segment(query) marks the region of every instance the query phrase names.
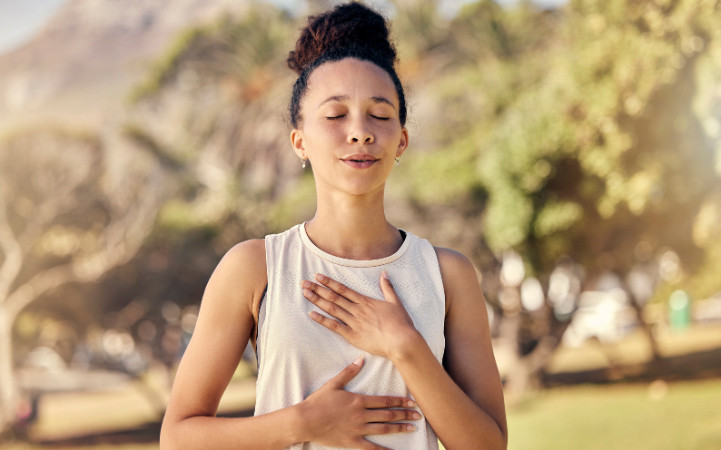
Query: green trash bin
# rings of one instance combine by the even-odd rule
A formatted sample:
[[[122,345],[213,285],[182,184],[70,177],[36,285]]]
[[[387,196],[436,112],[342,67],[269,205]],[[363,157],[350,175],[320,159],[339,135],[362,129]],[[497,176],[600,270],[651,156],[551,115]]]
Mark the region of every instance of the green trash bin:
[[[691,301],[689,296],[684,290],[677,290],[672,293],[669,298],[669,323],[672,330],[682,330],[688,328],[691,323]]]

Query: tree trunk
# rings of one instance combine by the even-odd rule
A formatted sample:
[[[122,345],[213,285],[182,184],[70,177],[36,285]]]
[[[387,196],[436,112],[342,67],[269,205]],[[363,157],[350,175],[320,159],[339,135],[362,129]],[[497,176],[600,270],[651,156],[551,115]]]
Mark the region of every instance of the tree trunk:
[[[505,346],[509,349],[507,373],[505,375],[504,391],[509,404],[517,403],[521,401],[527,392],[529,379],[527,369],[520,355],[519,335],[521,327],[521,316],[520,293],[516,287],[504,287],[501,292],[503,313],[499,329],[500,338],[505,342]]]
[[[635,313],[640,327],[647,339],[652,355],[652,361],[656,363],[662,361],[663,356],[651,326],[646,320],[643,313],[643,305],[641,299],[638,298],[630,288],[627,281],[625,281],[627,277],[623,277],[622,282],[624,290],[626,291],[630,298],[630,305],[633,309]]]
[[[521,403],[532,393],[543,387],[543,374],[551,358],[560,344],[562,337],[571,321],[559,321],[552,317],[552,311],[543,311],[548,315],[550,323],[550,329],[548,334],[540,338],[534,349],[528,354],[521,356],[517,338],[515,342],[517,351],[512,369],[509,373],[506,384],[506,390],[509,404]],[[520,332],[520,320],[516,317],[516,333]]]
[[[15,378],[12,348],[12,327],[13,319],[3,305],[0,305],[0,434],[3,434],[14,423],[18,397],[17,386],[17,382]]]

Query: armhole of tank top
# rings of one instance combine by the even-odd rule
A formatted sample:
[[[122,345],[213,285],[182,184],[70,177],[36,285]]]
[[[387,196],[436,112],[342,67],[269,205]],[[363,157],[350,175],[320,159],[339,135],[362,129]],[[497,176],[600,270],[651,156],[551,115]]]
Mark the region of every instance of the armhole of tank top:
[[[440,283],[441,293],[443,297],[443,306],[444,318],[448,311],[448,301],[445,288],[445,284],[443,279],[441,267],[441,262],[438,253],[438,249],[429,242],[429,244],[433,253],[437,271]]]
[[[257,369],[258,371],[260,368],[260,363],[259,340],[261,331],[262,321],[265,315],[265,303],[264,301],[266,297],[268,289],[267,283],[262,295],[259,303],[258,314],[258,322],[256,327],[255,346],[255,350]]]

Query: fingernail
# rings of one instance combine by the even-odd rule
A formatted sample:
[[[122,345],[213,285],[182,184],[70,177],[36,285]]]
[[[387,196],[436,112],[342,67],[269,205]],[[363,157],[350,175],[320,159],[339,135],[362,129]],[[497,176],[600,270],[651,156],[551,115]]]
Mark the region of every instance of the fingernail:
[[[327,279],[327,277],[321,274],[316,274],[316,279],[321,282],[325,282]]]
[[[381,274],[381,276],[387,280],[389,280],[389,277],[386,271],[384,269]]]
[[[311,283],[307,280],[302,280],[301,282],[301,286],[304,288],[309,288],[311,287]]]
[[[353,363],[355,365],[361,365],[362,361],[363,363],[364,358],[363,356],[359,356]]]
[[[406,403],[408,407],[412,407],[411,408],[416,406],[416,403],[412,400],[408,400]]]
[[[411,424],[407,424],[409,425],[406,425],[406,430],[409,431],[415,431],[416,429],[417,428],[413,425]]]
[[[422,417],[420,413],[416,412],[415,411],[412,415],[412,418],[416,420],[420,419]]]

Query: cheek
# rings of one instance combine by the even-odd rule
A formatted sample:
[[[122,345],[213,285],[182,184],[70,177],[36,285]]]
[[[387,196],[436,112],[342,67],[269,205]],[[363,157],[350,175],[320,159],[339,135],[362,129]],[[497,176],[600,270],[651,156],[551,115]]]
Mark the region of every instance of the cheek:
[[[392,142],[397,145],[400,141],[402,137],[402,131],[396,127],[391,126],[378,131],[384,138],[390,142]]]
[[[308,156],[313,159],[315,155],[322,153],[324,148],[328,147],[327,140],[322,132],[319,133],[318,130],[310,129],[306,126],[304,137],[304,147],[306,151]]]
[[[343,138],[342,130],[338,127],[330,123],[316,122],[318,123],[308,123],[305,128],[305,133],[307,137],[307,142],[317,145],[325,143],[330,143]]]

